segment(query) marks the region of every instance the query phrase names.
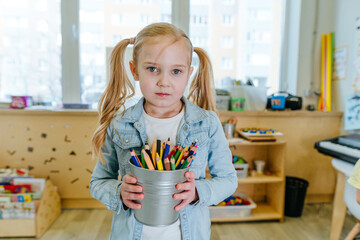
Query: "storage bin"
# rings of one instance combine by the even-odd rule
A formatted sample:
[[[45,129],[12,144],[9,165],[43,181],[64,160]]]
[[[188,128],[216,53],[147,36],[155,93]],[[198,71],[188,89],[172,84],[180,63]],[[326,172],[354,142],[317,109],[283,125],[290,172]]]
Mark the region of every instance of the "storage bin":
[[[45,187],[40,200],[39,205],[37,209],[35,218],[9,219],[0,219],[0,237],[33,237],[40,238],[61,213],[61,204],[60,197],[50,180],[46,181]]]
[[[235,169],[236,169],[238,179],[239,178],[245,178],[247,177],[248,169],[248,165],[249,165],[246,161],[245,163],[239,164],[233,164]]]
[[[244,85],[246,86],[232,86],[230,90],[230,96],[236,98],[245,98],[244,111],[261,111],[265,110],[267,102],[267,89],[265,88],[256,87],[252,86],[248,86]]]
[[[229,110],[230,100],[230,96],[228,95],[216,95],[216,109],[219,110],[225,111]]]
[[[245,102],[245,98],[241,97],[231,97],[230,101],[231,103],[231,111],[239,112],[243,112],[245,108],[246,103]]]
[[[256,205],[254,201],[244,193],[234,193],[233,196],[238,196],[245,200],[249,201],[252,204],[248,205],[243,205],[223,206],[211,206],[209,207],[210,211],[210,217],[213,218],[219,218],[240,217],[246,217],[250,215],[252,210],[252,209],[256,208]]]

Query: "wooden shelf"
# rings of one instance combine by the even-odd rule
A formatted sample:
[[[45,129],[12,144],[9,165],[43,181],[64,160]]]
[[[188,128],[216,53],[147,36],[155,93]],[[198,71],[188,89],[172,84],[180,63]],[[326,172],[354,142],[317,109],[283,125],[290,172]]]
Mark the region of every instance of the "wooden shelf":
[[[46,183],[44,190],[42,194],[39,206],[36,212],[36,217],[29,219],[0,219],[0,237],[33,237],[40,238],[61,213],[61,205],[60,196],[49,179]]]
[[[249,140],[242,139],[242,141],[240,142],[238,142],[230,140],[229,143],[230,146],[263,146],[280,145],[285,144],[285,141],[277,139],[276,141],[253,142],[247,141]]]
[[[211,222],[257,221],[272,220],[278,220],[283,221],[284,215],[285,181],[285,160],[286,142],[282,140],[278,140],[273,142],[251,142],[244,140],[243,141],[230,143],[231,154],[243,157],[249,164],[249,168],[254,168],[254,161],[259,160],[265,160],[265,169],[274,174],[269,176],[266,175],[250,176],[238,179],[238,188],[235,192],[247,194],[253,201],[258,202],[257,207],[251,210],[251,214],[246,217],[240,212],[229,212],[225,208],[217,209],[219,215],[214,215],[220,217],[211,218]],[[208,172],[206,178],[212,178]]]
[[[254,176],[256,177],[249,176],[246,178],[239,178],[238,181],[239,184],[248,184],[265,183],[275,183],[284,181],[284,178],[279,176],[267,176],[263,175],[265,176]]]
[[[215,218],[211,218],[211,222],[237,222],[250,221],[271,220],[278,220],[282,221],[283,217],[281,213],[276,211],[270,204],[266,203],[257,203],[257,207],[256,208],[252,210],[251,215],[246,217],[229,217]],[[214,207],[209,207],[212,208]]]

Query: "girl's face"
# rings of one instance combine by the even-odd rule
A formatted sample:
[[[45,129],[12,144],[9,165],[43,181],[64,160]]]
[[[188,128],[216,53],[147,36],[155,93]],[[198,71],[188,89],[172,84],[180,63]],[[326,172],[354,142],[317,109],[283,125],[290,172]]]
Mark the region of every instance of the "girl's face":
[[[182,106],[181,97],[182,97],[189,78],[193,70],[190,66],[190,53],[189,48],[184,39],[174,42],[169,38],[162,38],[158,41],[153,43],[148,43],[144,44],[137,57],[138,61],[136,65],[133,61],[130,61],[130,68],[135,80],[140,81],[140,87],[143,95],[146,100],[144,107],[148,114],[157,117],[170,117],[179,112]]]

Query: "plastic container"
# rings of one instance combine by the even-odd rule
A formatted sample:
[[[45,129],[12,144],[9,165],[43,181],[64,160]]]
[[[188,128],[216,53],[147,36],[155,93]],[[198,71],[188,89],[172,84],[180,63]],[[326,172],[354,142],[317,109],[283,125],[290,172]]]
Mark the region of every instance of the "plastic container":
[[[231,111],[239,112],[243,112],[245,108],[245,98],[241,97],[231,97],[230,102],[231,100]]]
[[[244,111],[261,111],[265,110],[267,102],[267,89],[258,87],[243,85],[245,86],[232,86],[230,90],[230,96],[236,98],[244,98],[246,103],[244,106]]]
[[[247,177],[248,169],[249,164],[246,161],[245,163],[239,164],[233,164],[235,169],[237,173],[237,177],[240,178],[245,178]]]
[[[230,101],[230,97],[229,95],[225,96],[227,95],[216,95],[216,108],[217,110],[228,111],[229,109]]]
[[[300,217],[302,214],[307,188],[309,184],[306,180],[299,178],[286,176],[286,181],[285,202],[285,216],[294,217]]]
[[[285,108],[285,100],[286,100],[285,96],[271,96],[271,108],[274,110],[284,110]]]
[[[263,160],[256,160],[254,161],[255,165],[256,171],[258,174],[263,174],[264,172],[264,170],[266,162]]]
[[[144,199],[139,201],[142,205],[142,209],[135,209],[135,219],[143,224],[150,226],[166,226],[175,223],[179,216],[179,212],[175,211],[174,207],[182,201],[173,199],[173,194],[181,192],[175,188],[177,183],[186,182],[184,175],[188,170],[188,168],[168,171],[151,170],[134,166],[130,159],[130,173],[137,178],[139,185],[143,186],[143,192],[145,195]]]
[[[238,196],[250,202],[252,204],[248,205],[244,205],[224,206],[211,206],[209,207],[210,213],[210,217],[213,218],[218,218],[239,217],[246,217],[250,215],[252,210],[252,209],[256,208],[256,205],[254,201],[245,194],[243,193],[234,193],[233,196]]]

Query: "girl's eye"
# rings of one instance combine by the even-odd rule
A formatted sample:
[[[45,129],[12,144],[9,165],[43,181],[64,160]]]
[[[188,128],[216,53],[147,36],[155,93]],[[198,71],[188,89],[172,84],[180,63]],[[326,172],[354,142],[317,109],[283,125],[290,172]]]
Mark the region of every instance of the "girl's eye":
[[[157,69],[154,67],[148,67],[147,69],[151,72],[157,72]]]
[[[180,74],[181,72],[181,70],[177,69],[173,70],[173,73],[176,74]]]

